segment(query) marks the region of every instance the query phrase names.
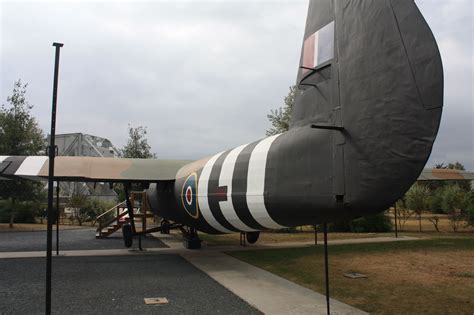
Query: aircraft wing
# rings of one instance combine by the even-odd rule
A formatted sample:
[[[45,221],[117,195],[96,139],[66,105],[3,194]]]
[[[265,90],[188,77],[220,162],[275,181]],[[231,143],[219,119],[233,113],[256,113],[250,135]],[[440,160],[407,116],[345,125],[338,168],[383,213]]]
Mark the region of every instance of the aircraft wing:
[[[419,181],[434,180],[474,180],[474,173],[466,171],[450,169],[424,169],[420,175],[417,180]]]
[[[191,162],[187,160],[164,160],[142,159],[111,158],[97,157],[83,157],[57,156],[55,160],[54,176],[57,181],[105,182],[153,182],[171,180],[175,180],[176,173],[183,166]],[[0,178],[4,178],[8,179],[18,177],[36,180],[46,180],[48,176],[49,160],[47,156],[0,156]]]

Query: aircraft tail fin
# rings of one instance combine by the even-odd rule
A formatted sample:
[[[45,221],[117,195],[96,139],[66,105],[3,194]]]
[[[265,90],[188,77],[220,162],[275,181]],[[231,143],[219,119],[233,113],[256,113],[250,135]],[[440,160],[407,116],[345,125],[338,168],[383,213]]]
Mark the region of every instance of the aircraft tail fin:
[[[441,108],[443,101],[443,74],[441,60],[435,40],[428,26],[413,0],[369,0],[361,1],[339,0],[310,0],[297,78],[297,88],[290,125],[290,128],[307,125],[334,126],[347,126],[347,118],[352,119],[353,112],[363,113],[366,107],[384,103],[389,100],[396,101],[401,108],[404,104],[416,102],[426,109]],[[361,106],[354,104],[364,100],[368,101]]]
[[[413,0],[317,0],[310,1],[297,79],[297,87],[289,129],[310,128],[314,131],[309,134],[316,139],[326,139],[333,143],[326,155],[335,169],[331,177],[338,196],[345,204],[380,210],[386,203],[375,204],[375,200],[393,202],[408,189],[421,172],[429,157],[437,134],[441,118],[443,102],[443,71],[441,57],[433,34]],[[374,187],[386,187],[374,196]],[[363,200],[373,200],[372,204],[365,204]]]

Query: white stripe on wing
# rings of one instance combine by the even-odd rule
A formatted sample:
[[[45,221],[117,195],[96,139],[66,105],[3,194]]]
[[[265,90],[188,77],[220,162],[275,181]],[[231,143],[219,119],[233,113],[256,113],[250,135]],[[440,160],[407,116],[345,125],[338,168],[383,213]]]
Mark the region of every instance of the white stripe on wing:
[[[17,170],[16,169],[15,175],[20,176],[37,176],[45,163],[48,159],[48,157],[44,156],[30,156],[25,159]]]

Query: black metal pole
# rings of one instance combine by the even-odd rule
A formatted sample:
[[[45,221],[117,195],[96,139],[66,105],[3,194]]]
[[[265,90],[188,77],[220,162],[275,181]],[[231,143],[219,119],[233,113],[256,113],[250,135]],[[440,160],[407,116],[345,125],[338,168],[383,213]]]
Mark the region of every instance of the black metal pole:
[[[396,202],[394,206],[395,224],[395,237],[398,238],[398,233],[397,218],[397,213]]]
[[[317,227],[318,229],[317,225],[314,225],[314,242],[316,246],[318,242],[317,231]]]
[[[59,198],[59,191],[60,193],[59,181],[57,181],[56,192],[56,255],[59,255],[59,221],[60,217]]]
[[[46,289],[45,314],[51,314],[51,285],[52,263],[52,226],[54,218],[53,201],[53,195],[54,189],[53,185],[54,177],[54,168],[55,146],[56,111],[57,99],[57,90],[58,82],[59,64],[60,48],[64,45],[60,43],[53,43],[55,50],[55,65],[54,72],[53,91],[52,106],[51,127],[49,151],[49,163],[48,186],[47,234],[47,252],[46,275]]]
[[[129,193],[131,186],[129,183],[125,183],[124,185],[124,189],[126,197],[126,203],[128,211],[130,223],[132,230],[132,234],[135,235],[136,235],[136,230],[134,218],[134,211],[133,206],[134,206],[131,202]]]
[[[327,313],[329,315],[330,313],[330,303],[329,284],[329,275],[328,256],[327,236],[327,223],[323,223],[324,235],[324,245],[325,265],[325,279],[326,293]]]

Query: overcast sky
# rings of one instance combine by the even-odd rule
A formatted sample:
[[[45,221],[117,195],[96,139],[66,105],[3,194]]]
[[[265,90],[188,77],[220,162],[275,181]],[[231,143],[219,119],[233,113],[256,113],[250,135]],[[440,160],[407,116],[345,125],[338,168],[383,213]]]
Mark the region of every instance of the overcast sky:
[[[11,93],[14,81],[20,78],[29,84],[27,98],[34,107],[33,112],[45,133],[49,132],[51,103],[54,50],[51,42],[58,41],[66,44],[61,52],[60,81],[58,101],[57,133],[81,132],[108,138],[119,148],[127,141],[127,125],[148,127],[148,138],[153,150],[161,158],[196,159],[264,137],[269,125],[266,115],[273,108],[281,106],[289,86],[295,83],[308,1],[277,2],[273,1],[179,2],[51,2],[14,2],[2,1],[0,5],[1,15],[1,104]],[[416,0],[418,6],[431,27],[439,45],[443,61],[445,80],[445,105],[440,129],[429,164],[459,161],[474,171],[473,60],[473,2],[469,0]]]

